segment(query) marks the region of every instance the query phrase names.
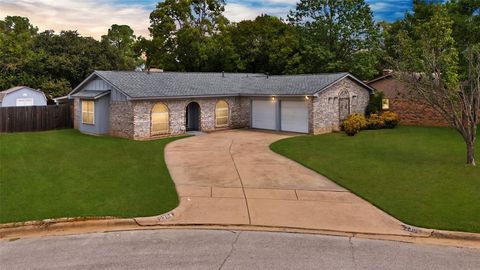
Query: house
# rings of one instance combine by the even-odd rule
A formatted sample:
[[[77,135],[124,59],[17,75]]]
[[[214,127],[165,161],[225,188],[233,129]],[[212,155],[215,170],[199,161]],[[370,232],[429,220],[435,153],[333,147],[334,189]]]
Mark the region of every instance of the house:
[[[162,136],[183,134],[187,131],[197,130],[206,132],[231,128],[252,128],[315,134],[328,132],[338,129],[342,120],[352,113],[364,113],[373,89],[348,73],[305,75],[269,76],[257,74],[223,73],[142,72],[134,71],[95,71],[69,94],[69,98],[74,99],[74,127],[85,133],[94,134],[105,134],[139,140]]]
[[[395,112],[399,115],[401,124],[406,125],[433,126],[448,126],[448,122],[442,117],[443,116],[427,104],[411,97],[412,95],[403,83],[396,78],[391,70],[385,70],[383,75],[366,83],[373,88],[384,93],[384,109]]]
[[[25,86],[17,86],[0,92],[0,107],[4,107],[27,106],[47,106],[47,99],[45,95],[42,91],[38,90]]]

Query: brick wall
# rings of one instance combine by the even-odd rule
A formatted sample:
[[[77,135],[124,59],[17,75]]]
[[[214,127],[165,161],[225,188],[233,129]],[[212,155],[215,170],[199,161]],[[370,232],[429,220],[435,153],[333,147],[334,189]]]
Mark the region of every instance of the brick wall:
[[[73,112],[73,118],[74,128],[78,130],[79,128],[81,117],[81,113],[80,100],[79,98],[75,98],[73,104],[74,109]]]
[[[357,113],[364,114],[369,101],[369,92],[362,86],[350,79],[346,78],[325,90],[317,97],[315,97],[312,103],[312,110],[310,114],[311,126],[314,134],[326,133],[340,129],[339,108],[339,94],[344,91],[347,91],[350,98],[350,114]]]
[[[201,131],[206,132],[212,131],[220,129],[225,129],[225,127],[218,128],[215,124],[215,106],[218,100],[225,100],[229,105],[229,126],[226,128],[240,128],[248,126],[250,117],[250,103],[248,99],[237,97],[228,97],[224,98],[209,98],[187,99],[164,100],[144,101],[137,101],[133,102],[133,138],[139,140],[151,138],[151,111],[153,107],[157,102],[161,102],[167,106],[169,110],[169,133],[163,136],[184,134],[186,130],[185,116],[187,105],[191,102],[197,102],[200,107],[200,127]]]
[[[389,99],[390,106],[389,110],[397,113],[400,117],[400,123],[404,125],[431,126],[448,126],[448,122],[444,120],[440,114],[427,104],[409,98],[411,95],[404,85],[393,76],[390,76],[383,79],[370,83],[371,86],[384,93],[385,97]]]
[[[133,138],[133,107],[131,102],[125,101],[111,101],[110,106],[110,110],[109,119],[110,125],[109,134],[112,136],[127,138]]]
[[[394,112],[398,114],[400,118],[400,123],[404,125],[427,126],[448,126],[448,122],[436,111],[431,107],[424,103],[407,99],[395,98],[390,100],[390,111]]]

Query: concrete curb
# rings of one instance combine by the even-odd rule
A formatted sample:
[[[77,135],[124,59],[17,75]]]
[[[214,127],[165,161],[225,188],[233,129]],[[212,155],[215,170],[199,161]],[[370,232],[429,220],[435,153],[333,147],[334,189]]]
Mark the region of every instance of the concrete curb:
[[[457,232],[455,231],[434,230],[433,230],[431,236],[431,237],[441,239],[447,239],[462,240],[479,241],[480,243],[480,233]]]
[[[408,235],[382,234],[340,231],[321,229],[314,229],[291,227],[286,227],[264,226],[244,224],[201,224],[189,223],[181,224],[163,223],[159,222],[155,224],[141,225],[133,218],[92,217],[88,218],[70,218],[50,219],[46,220],[4,224],[0,224],[0,240],[9,238],[12,239],[26,237],[34,237],[52,235],[61,235],[85,233],[123,231],[159,229],[213,229],[236,230],[259,231],[300,233],[317,234],[365,238],[370,239],[387,240],[409,242],[431,242],[437,240],[441,242],[451,242],[456,246],[462,246],[459,242],[466,241],[465,246],[470,247],[480,248],[480,234],[476,233],[456,232],[452,231],[430,230],[429,234]],[[426,229],[416,228],[422,231]]]

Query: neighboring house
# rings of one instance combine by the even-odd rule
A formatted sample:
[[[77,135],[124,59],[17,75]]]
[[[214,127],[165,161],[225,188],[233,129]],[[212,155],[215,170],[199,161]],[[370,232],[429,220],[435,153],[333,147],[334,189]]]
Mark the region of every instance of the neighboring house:
[[[82,132],[93,134],[108,134],[115,136],[137,139],[148,139],[153,137],[183,134],[188,130],[211,131],[223,129],[248,127],[262,129],[317,134],[339,129],[341,121],[352,113],[364,113],[373,89],[348,73],[307,75],[268,76],[256,74],[219,73],[142,72],[126,71],[95,71],[70,93],[69,97],[74,100],[74,126]]]
[[[0,107],[4,107],[27,106],[47,106],[47,99],[45,95],[42,91],[38,90],[25,86],[17,86],[0,92]]]
[[[395,77],[393,72],[386,70],[383,75],[366,83],[375,89],[384,93],[384,105],[386,105],[385,109],[397,113],[400,117],[400,123],[404,125],[435,126],[448,126],[448,122],[435,110],[427,104],[411,97],[412,93],[411,94],[404,84]]]

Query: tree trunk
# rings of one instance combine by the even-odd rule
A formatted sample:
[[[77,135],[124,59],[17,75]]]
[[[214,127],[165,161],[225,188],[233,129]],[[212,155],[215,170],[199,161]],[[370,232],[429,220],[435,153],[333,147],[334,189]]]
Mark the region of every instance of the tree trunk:
[[[467,165],[470,165],[475,166],[475,154],[474,143],[472,142],[467,142]]]

